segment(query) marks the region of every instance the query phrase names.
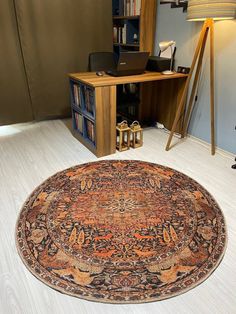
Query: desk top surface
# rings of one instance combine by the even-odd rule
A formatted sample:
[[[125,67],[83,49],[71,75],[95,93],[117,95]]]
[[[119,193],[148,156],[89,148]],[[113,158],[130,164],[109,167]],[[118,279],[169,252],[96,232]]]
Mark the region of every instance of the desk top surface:
[[[116,77],[105,74],[104,76],[97,76],[95,72],[82,72],[80,73],[73,73],[69,74],[69,77],[73,79],[77,80],[85,84],[95,87],[109,86],[123,84],[144,82],[171,79],[182,78],[189,76],[188,75],[179,73],[177,73],[170,75],[165,75],[159,72],[145,72],[144,74],[127,76]]]

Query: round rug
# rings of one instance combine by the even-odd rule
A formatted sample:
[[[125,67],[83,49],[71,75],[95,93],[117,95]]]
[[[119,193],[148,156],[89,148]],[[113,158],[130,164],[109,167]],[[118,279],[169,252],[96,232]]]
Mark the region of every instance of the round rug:
[[[161,300],[183,293],[204,281],[215,269],[223,257],[226,244],[226,231],[224,217],[216,202],[206,190],[192,179],[181,173],[163,166],[139,161],[100,161],[76,166],[58,173],[46,180],[32,193],[24,205],[17,222],[16,235],[18,251],[27,268],[39,279],[51,287],[64,293],[88,300],[112,303],[140,303]]]

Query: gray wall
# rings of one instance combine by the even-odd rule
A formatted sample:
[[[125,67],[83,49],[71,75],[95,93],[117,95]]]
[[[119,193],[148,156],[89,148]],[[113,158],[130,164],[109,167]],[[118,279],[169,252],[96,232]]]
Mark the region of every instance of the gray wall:
[[[215,64],[216,68],[215,73],[215,85],[216,91],[215,95],[216,105],[216,143],[218,147],[231,152],[236,153],[236,132],[234,128],[236,125],[236,20],[232,21],[220,21],[215,23]],[[186,21],[186,14],[182,12],[182,9],[171,9],[169,4],[158,6],[156,39],[155,44],[155,55],[159,50],[158,45],[160,41],[167,40],[174,40],[177,42],[176,65],[190,66],[198,40],[200,30],[202,26],[202,22],[190,22]],[[198,102],[195,107],[190,124],[189,133],[205,141],[210,142],[210,120],[209,87],[209,45],[208,45],[204,60],[202,77],[201,77]]]

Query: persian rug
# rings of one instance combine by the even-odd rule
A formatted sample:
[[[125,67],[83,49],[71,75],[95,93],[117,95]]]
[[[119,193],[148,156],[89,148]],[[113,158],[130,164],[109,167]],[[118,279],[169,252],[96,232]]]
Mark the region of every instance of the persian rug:
[[[43,183],[29,196],[20,213],[16,227],[16,242],[19,253],[26,267],[40,280],[54,289],[83,299],[111,303],[139,303],[161,300],[178,295],[195,287],[206,279],[216,268],[222,259],[226,245],[226,229],[223,214],[213,198],[201,185],[185,175],[172,169],[155,164],[138,161],[117,161],[113,160],[82,164],[55,174]]]

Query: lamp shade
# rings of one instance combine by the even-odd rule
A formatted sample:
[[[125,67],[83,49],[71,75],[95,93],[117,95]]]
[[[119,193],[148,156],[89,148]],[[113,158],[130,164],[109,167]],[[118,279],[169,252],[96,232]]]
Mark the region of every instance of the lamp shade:
[[[164,42],[160,42],[159,45],[161,52],[163,52],[173,45],[177,44],[176,43],[175,41],[162,41]]]
[[[218,0],[189,0],[188,4],[187,19],[187,20],[192,21],[201,21],[205,20],[209,18],[216,20],[230,19],[234,19],[235,17],[236,5],[236,0],[224,0],[226,1]]]

